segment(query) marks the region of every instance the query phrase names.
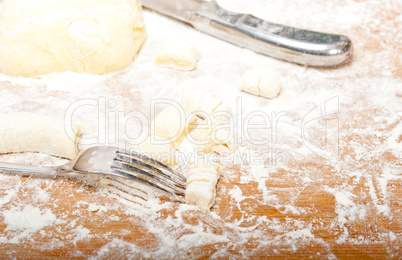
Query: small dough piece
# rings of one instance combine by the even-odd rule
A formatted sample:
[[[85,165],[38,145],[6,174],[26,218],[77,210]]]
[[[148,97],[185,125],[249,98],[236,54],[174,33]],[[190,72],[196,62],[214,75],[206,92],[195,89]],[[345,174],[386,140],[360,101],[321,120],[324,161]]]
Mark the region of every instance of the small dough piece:
[[[218,172],[202,171],[198,171],[200,172],[196,172],[191,175],[187,177],[187,185],[193,182],[210,182],[215,183],[218,181],[219,177],[219,176]]]
[[[216,153],[220,155],[227,154],[231,154],[235,151],[236,147],[233,141],[233,137],[230,132],[229,126],[226,126],[222,123],[203,124],[201,121],[194,130],[189,133],[187,138],[200,149],[205,153]]]
[[[216,109],[222,105],[222,100],[212,93],[206,92],[199,87],[200,86],[191,85],[184,87],[182,94],[181,101],[180,103],[183,109],[188,113],[193,113],[202,118],[203,118],[204,113],[211,115],[215,112]]]
[[[271,69],[262,67],[251,69],[244,73],[240,85],[240,90],[259,96],[269,98],[273,98],[277,96],[281,90],[281,82],[278,73]]]
[[[145,28],[141,11],[142,7],[139,0],[111,0],[107,1],[91,0],[70,0],[66,1],[60,0],[2,0],[0,6],[0,71],[13,76],[34,76],[59,71],[65,71],[84,72],[96,74],[101,74],[126,68],[131,62],[145,40]]]
[[[88,210],[92,212],[97,212],[100,208],[100,206],[96,204],[92,203],[88,205]]]
[[[183,91],[181,101],[181,105],[185,111],[196,115],[200,118],[206,120],[198,120],[198,124],[194,130],[188,134],[189,141],[194,144],[205,153],[210,153],[214,152],[220,154],[230,154],[234,152],[236,147],[233,143],[233,137],[229,128],[229,120],[231,116],[231,109],[227,105],[223,104],[222,100],[212,93],[203,91],[203,90],[194,86],[186,86]]]
[[[163,41],[158,50],[155,60],[155,65],[181,70],[194,70],[197,62],[201,56],[200,52],[189,42],[183,39],[174,38],[170,38]]]
[[[160,162],[169,166],[173,166],[177,164],[176,152],[168,140],[161,137],[156,138],[159,140],[161,140],[164,142],[157,143],[152,141],[152,137],[150,136],[143,142],[134,146],[133,148],[137,148],[141,153],[146,155]]]
[[[218,165],[206,164],[208,163],[196,164],[192,163],[189,167],[187,180],[186,195],[185,199],[187,204],[194,205],[198,206],[201,210],[207,211],[211,208],[215,200],[216,194],[216,185],[219,178],[219,171],[220,167]]]
[[[63,119],[61,118],[38,114],[25,112],[15,112],[17,113],[12,113],[0,115],[0,153],[36,152],[39,152],[61,157],[72,159],[77,155],[77,145],[82,128],[80,125],[74,125],[73,128],[75,135],[72,140],[67,136]]]
[[[201,209],[201,210],[208,211],[212,206],[215,200],[216,194],[216,189],[215,185],[211,182],[204,181],[200,181],[198,182],[193,182],[187,185],[186,190],[186,203],[190,205],[195,205]]]
[[[188,118],[185,113],[178,108],[173,107],[169,106],[158,114],[153,121],[151,125],[151,135],[153,135],[157,141],[164,141],[157,138],[161,137],[168,140],[174,148],[177,148],[181,143],[185,137],[195,126],[197,121],[197,117],[193,116]]]

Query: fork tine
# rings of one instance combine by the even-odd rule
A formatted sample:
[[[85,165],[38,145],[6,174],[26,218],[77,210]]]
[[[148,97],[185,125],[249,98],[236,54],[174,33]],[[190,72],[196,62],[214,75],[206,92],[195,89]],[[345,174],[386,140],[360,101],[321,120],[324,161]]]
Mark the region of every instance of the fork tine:
[[[119,150],[118,149],[117,154],[120,154],[132,157],[133,158],[137,158],[154,165],[161,169],[163,169],[171,173],[185,183],[186,183],[186,177],[185,177],[181,174],[175,170],[168,166],[146,155],[139,153],[135,151]]]
[[[117,190],[120,192],[119,193],[125,194],[129,196],[134,198],[138,198],[144,201],[148,200],[147,199],[148,193],[135,185],[129,185],[129,182],[125,181],[120,178],[116,178],[112,176],[110,177],[106,177],[106,178],[109,182],[106,184],[108,188],[112,188]],[[131,197],[130,200],[134,200]],[[138,200],[135,201],[138,202]],[[121,196],[120,194],[118,195]]]
[[[185,179],[183,182],[182,178],[177,178],[176,175],[172,175],[172,173],[170,169],[162,168],[156,165],[154,166],[147,162],[144,162],[142,158],[136,158],[136,155],[132,155],[123,153],[118,153],[115,158],[115,160],[118,160],[127,163],[136,167],[140,167],[143,168],[149,172],[155,173],[156,174],[152,174],[158,179],[160,178],[164,181],[171,182],[175,185],[177,185],[185,189],[186,185]]]
[[[116,173],[118,176],[127,178],[134,181],[138,181],[138,182],[146,185],[172,198],[176,201],[180,202],[185,203],[184,199],[182,197],[184,196],[182,192],[178,192],[175,190],[168,189],[157,184],[153,182],[140,177],[137,175],[141,175],[145,172],[143,170],[133,167],[131,167],[135,169],[126,169],[126,167],[129,168],[122,163],[115,161],[111,167]]]
[[[176,199],[177,201],[184,202],[183,197],[185,196],[186,186],[186,178],[178,172],[166,165],[150,157],[134,151],[121,150],[117,150],[113,162],[112,169],[125,176],[126,177],[137,180],[161,191],[165,194]]]
[[[125,170],[126,173],[133,174],[138,177],[146,180],[150,182],[157,183],[167,187],[168,188],[181,195],[185,195],[185,187],[179,186],[166,180],[161,178],[157,175],[150,172],[139,167],[141,165],[132,164],[122,161],[115,159],[115,160],[112,166],[119,169],[124,170]]]
[[[155,174],[153,174],[139,167],[141,165],[131,164],[124,161],[120,161],[116,158],[112,165],[112,169],[122,171],[127,174],[134,176],[152,184],[151,186],[156,187],[175,194],[183,196],[185,195],[185,187],[179,186],[172,183],[159,177]]]

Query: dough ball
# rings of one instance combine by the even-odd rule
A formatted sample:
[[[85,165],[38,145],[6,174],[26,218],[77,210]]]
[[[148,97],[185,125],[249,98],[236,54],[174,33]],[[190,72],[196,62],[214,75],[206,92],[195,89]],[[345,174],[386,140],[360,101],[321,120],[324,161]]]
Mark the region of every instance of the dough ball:
[[[163,41],[158,50],[155,60],[156,65],[175,69],[182,70],[194,70],[197,62],[201,56],[200,52],[189,42],[185,40],[181,39],[174,38],[170,38]]]
[[[247,71],[244,74],[241,81],[240,88],[243,91],[256,95],[268,98],[273,98],[277,96],[281,90],[281,83],[280,78],[277,72],[273,70],[266,68],[255,68]]]
[[[61,0],[3,0],[0,4],[0,72],[16,76],[34,76],[59,71],[70,71],[100,74],[123,69],[129,65],[145,40],[145,29],[141,12],[141,5],[139,0],[111,0],[107,1],[97,0],[71,0],[67,1]]]

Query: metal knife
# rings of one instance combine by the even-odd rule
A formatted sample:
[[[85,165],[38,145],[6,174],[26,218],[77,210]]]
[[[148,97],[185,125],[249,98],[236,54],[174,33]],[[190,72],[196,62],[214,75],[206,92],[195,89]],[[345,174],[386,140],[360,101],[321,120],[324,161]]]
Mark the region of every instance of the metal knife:
[[[239,46],[247,48],[259,53],[290,62],[310,66],[324,66],[326,67],[339,65],[344,63],[351,59],[353,52],[353,48],[351,40],[347,37],[342,35],[330,34],[300,29],[277,24],[266,21],[249,14],[241,14],[225,10],[218,5],[215,0],[142,0],[143,6],[169,16],[190,24],[198,30]]]

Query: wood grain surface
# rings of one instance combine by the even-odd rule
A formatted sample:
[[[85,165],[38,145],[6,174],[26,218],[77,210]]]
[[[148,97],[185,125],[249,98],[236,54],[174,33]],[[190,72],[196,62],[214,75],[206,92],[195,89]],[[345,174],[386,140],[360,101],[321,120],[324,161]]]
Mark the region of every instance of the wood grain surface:
[[[226,82],[236,86],[242,71],[256,64],[266,64],[277,69],[282,77],[283,91],[278,98],[270,101],[242,93],[245,104],[253,104],[262,111],[282,111],[287,107],[285,116],[279,120],[276,140],[262,146],[245,141],[240,143],[242,149],[262,155],[274,152],[258,165],[246,160],[239,163],[231,162],[223,166],[218,184],[216,202],[209,213],[172,202],[162,202],[156,205],[128,199],[118,192],[106,192],[83,181],[38,179],[4,176],[0,177],[0,258],[9,259],[83,259],[92,257],[100,259],[135,259],[139,258],[182,259],[216,258],[231,259],[256,258],[285,259],[402,259],[402,36],[401,1],[377,1],[355,0],[331,1],[309,0],[302,4],[291,1],[271,1],[277,13],[290,14],[273,16],[270,20],[296,26],[348,35],[354,43],[355,54],[352,62],[340,67],[330,69],[308,68],[279,61],[241,49],[197,32],[191,28],[146,10],[145,19],[149,32],[147,42],[129,70],[101,79],[94,77],[80,85],[78,76],[68,75],[61,79],[67,87],[54,88],[51,78],[39,78],[32,81],[0,76],[0,112],[31,111],[63,116],[69,105],[80,98],[114,98],[122,111],[140,110],[149,113],[148,100],[153,97],[166,97],[178,100],[178,85],[185,80],[215,78],[221,86]],[[181,72],[157,68],[152,63],[154,49],[159,39],[167,35],[163,30],[173,30],[188,35],[194,42],[198,42],[203,56],[195,72]],[[332,149],[323,153],[310,151],[302,137],[303,116],[317,106],[325,112],[324,103],[336,97],[339,112],[318,120],[308,130],[310,144],[325,144]],[[36,154],[2,155],[2,161],[13,161],[33,164],[48,165],[62,160]],[[224,6],[245,10],[259,16],[264,16],[262,7],[268,8],[264,1],[221,1]],[[271,131],[255,130],[255,136],[271,135]],[[81,115],[89,125],[87,132],[94,131],[89,118]],[[308,12],[308,5],[314,17],[303,17],[303,11]],[[98,211],[89,211],[89,205],[99,206]],[[154,29],[162,23],[166,25],[166,29]],[[47,216],[51,219],[44,223],[40,222]],[[6,219],[9,213],[17,219]],[[223,87],[219,91],[224,94],[227,88]],[[319,16],[326,9],[328,15]],[[24,216],[24,210],[33,214]]]

